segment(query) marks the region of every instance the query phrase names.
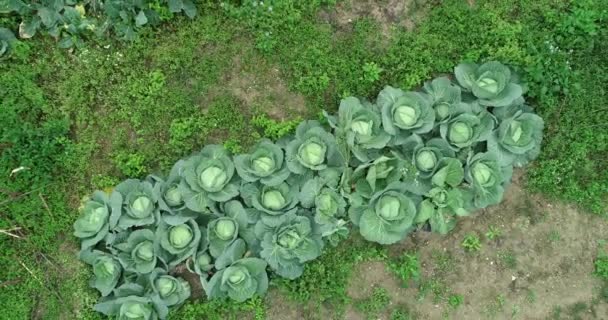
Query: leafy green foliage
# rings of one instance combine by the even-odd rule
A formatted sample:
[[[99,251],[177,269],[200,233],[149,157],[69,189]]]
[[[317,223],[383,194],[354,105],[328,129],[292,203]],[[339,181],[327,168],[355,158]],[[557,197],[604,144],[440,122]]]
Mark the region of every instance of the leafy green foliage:
[[[595,261],[594,262],[594,268],[595,266],[594,273],[595,275],[605,280],[608,280],[608,256],[604,255],[600,255],[602,256],[597,257]]]
[[[391,261],[389,264],[389,268],[402,280],[402,286],[407,287],[410,281],[419,281],[421,276],[421,267],[418,255],[415,253],[405,253],[395,261]]]
[[[356,307],[361,312],[365,315],[367,319],[377,319],[379,314],[385,309],[387,308],[390,303],[390,297],[386,289],[381,287],[375,287],[372,291],[371,296],[367,298],[357,302]]]
[[[481,248],[481,242],[479,237],[475,234],[469,234],[467,235],[466,235],[461,244],[461,245],[466,251],[470,252],[479,251]]]
[[[83,39],[94,36],[102,36],[111,31],[121,39],[131,41],[137,39],[137,33],[141,27],[148,25],[157,25],[162,21],[172,17],[174,13],[184,12],[189,18],[193,18],[197,12],[195,4],[190,0],[152,0],[136,1],[114,0],[97,3],[93,3],[71,0],[46,0],[38,1],[28,4],[18,0],[6,0],[0,7],[0,13],[13,13],[19,16],[20,20],[18,28],[20,38],[27,39],[34,37],[38,33],[43,33],[56,39],[60,48],[84,47]]]

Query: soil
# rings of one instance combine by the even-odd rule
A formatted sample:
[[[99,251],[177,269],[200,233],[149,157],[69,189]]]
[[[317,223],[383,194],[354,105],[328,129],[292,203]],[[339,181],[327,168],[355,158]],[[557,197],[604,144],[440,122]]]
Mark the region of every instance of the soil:
[[[381,34],[385,38],[390,38],[394,28],[404,28],[409,31],[413,30],[416,24],[424,15],[428,6],[426,5],[427,0],[346,0],[338,3],[333,9],[320,12],[320,19],[330,24],[341,30],[347,30],[351,28],[353,23],[362,18],[369,18],[375,21],[379,25]]]
[[[223,74],[220,87],[213,87],[209,89],[204,100],[200,105],[205,105],[214,98],[227,90],[230,94],[238,99],[246,109],[242,110],[248,115],[254,115],[259,112],[265,113],[270,117],[278,121],[290,120],[297,116],[304,117],[308,114],[304,96],[290,91],[282,77],[279,69],[257,56],[235,56],[232,63],[232,67]]]
[[[608,249],[603,240],[608,239],[608,226],[604,218],[579,211],[573,206],[547,200],[524,189],[520,171],[514,182],[508,189],[502,202],[498,205],[485,209],[470,217],[462,218],[455,230],[446,236],[421,231],[415,233],[402,242],[389,248],[390,256],[398,256],[406,252],[418,252],[422,275],[418,283],[412,282],[406,287],[387,267],[385,261],[370,261],[358,265],[349,284],[348,293],[355,303],[370,296],[374,288],[379,287],[386,289],[392,301],[378,319],[390,319],[390,312],[398,307],[408,309],[416,319],[548,319],[606,319],[608,315],[608,303],[599,301],[599,292],[603,283],[593,275],[593,262],[599,252]],[[292,311],[285,313],[273,309],[267,319],[301,319],[303,314],[294,314],[294,308],[282,302],[281,307]],[[465,251],[461,244],[465,235],[476,234],[481,240],[481,250],[472,252]],[[344,315],[344,319],[366,319],[351,304]],[[458,294],[464,299],[459,307],[453,308],[448,303],[449,296]],[[500,231],[500,235],[492,240],[485,235],[491,227]],[[430,288],[425,296],[422,287]],[[273,304],[281,300],[274,296]]]

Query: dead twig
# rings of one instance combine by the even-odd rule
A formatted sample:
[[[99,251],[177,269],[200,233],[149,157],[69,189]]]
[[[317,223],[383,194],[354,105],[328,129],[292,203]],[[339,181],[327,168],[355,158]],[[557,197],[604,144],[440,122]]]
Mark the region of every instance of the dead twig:
[[[15,278],[17,279],[14,279],[2,282],[1,284],[0,282],[0,288],[7,286],[9,286],[17,284],[22,281],[20,278]]]
[[[11,231],[17,231],[22,229],[19,227],[15,227],[13,228],[5,230],[1,229],[0,228],[0,233],[5,234],[12,237],[20,239],[22,239],[22,237],[18,235],[11,233]]]
[[[51,217],[54,222],[54,216],[51,211],[46,201],[40,192],[38,195],[42,202],[45,208]]]
[[[36,189],[23,193],[16,197],[11,199],[6,200],[2,202],[0,202],[0,207],[2,207],[9,203],[13,201],[15,201],[28,195],[43,189],[52,184],[48,184]]]

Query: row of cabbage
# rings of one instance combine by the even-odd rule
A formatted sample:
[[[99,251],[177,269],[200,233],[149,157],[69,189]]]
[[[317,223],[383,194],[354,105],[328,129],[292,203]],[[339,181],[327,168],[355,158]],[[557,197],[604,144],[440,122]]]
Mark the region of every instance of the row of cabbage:
[[[342,100],[337,115],[325,114],[327,125],[314,121],[304,121],[297,128],[295,134],[275,142],[263,139],[247,153],[232,156],[222,146],[208,145],[199,153],[176,163],[168,176],[162,177],[152,175],[142,180],[128,179],[108,193],[97,191],[83,205],[81,217],[75,222],[75,235],[82,240],[81,259],[93,266],[94,276],[90,284],[102,294],[101,302],[94,307],[97,311],[123,319],[165,319],[170,308],[182,304],[190,295],[191,285],[174,273],[178,266],[184,266],[198,277],[208,299],[228,297],[240,302],[265,292],[269,284],[268,272],[293,280],[302,274],[305,263],[319,257],[326,245],[336,246],[355,229],[366,239],[383,245],[399,242],[414,230],[425,229],[444,234],[454,228],[457,217],[500,202],[506,186],[510,184],[513,168],[525,165],[539,154],[544,122],[523,101],[524,88],[509,68],[497,62],[489,62],[480,66],[466,62],[454,68],[457,84],[447,77],[440,77],[425,84],[421,92],[405,91],[388,86],[380,92],[375,102],[351,97]]]
[[[82,47],[84,39],[94,37],[102,37],[111,32],[121,39],[130,41],[135,40],[140,29],[145,26],[154,26],[171,19],[177,14],[183,13],[191,19],[198,13],[194,0],[119,0],[92,1],[74,0],[2,0],[0,4],[0,17],[14,18],[19,22],[18,30],[12,30],[5,28],[0,28],[0,59],[8,57],[11,49],[17,41],[16,33],[20,39],[28,39],[33,37],[37,34],[42,34],[50,36],[57,40],[59,48]]]

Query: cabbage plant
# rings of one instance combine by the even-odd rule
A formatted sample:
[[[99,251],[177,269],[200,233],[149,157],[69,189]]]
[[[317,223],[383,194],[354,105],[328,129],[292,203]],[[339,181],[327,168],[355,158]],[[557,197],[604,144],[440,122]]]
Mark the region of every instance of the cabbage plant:
[[[239,235],[239,229],[244,230],[247,226],[247,217],[244,215],[239,215],[235,216],[223,216],[209,222],[207,227],[207,231],[209,242],[209,251],[213,257],[219,257],[225,250],[225,249],[235,241]]]
[[[503,107],[509,105],[517,99],[521,97],[523,93],[522,87],[516,83],[516,78],[512,73],[509,67],[495,61],[491,61],[483,64],[481,66],[471,63],[462,63],[455,67],[455,76],[460,85],[466,90],[472,93],[482,105],[496,107]]]
[[[441,138],[448,142],[452,149],[456,151],[466,148],[472,147],[479,143],[487,140],[491,134],[495,124],[495,119],[491,114],[475,103],[473,104],[460,104],[457,113],[452,116],[449,121],[443,123],[439,126]]]
[[[159,249],[157,245],[156,238],[153,231],[148,229],[139,229],[130,233],[126,241],[115,245],[118,253],[117,256],[125,270],[141,274],[145,274],[150,272],[157,266],[159,253]]]
[[[158,208],[158,204],[159,196],[158,187],[155,188],[149,181],[142,181],[135,179],[128,179],[116,186],[115,190],[119,192],[122,196],[123,202],[123,213],[118,222],[118,227],[123,230],[134,227],[153,225],[160,220],[160,214]]]
[[[122,206],[122,197],[120,193],[114,191],[109,197],[105,192],[99,191],[95,191],[87,201],[79,208],[80,214],[79,218],[74,222],[74,236],[81,238],[81,251],[94,246],[105,238],[110,230],[114,229],[117,225],[122,213],[121,204]]]
[[[323,177],[330,183],[336,185],[338,182],[340,173],[344,165],[344,157],[338,150],[335,137],[323,128],[318,121],[303,121],[296,129],[295,137],[287,144],[286,153],[287,166],[292,173],[296,175],[302,175],[310,177],[315,173]]]
[[[185,162],[180,159],[172,168],[168,177],[164,179],[158,176],[150,175],[148,179],[160,193],[159,202],[159,208],[161,215],[161,219],[166,223],[170,225],[178,225],[198,216],[197,212],[192,211],[186,207],[185,201],[179,186],[182,179],[181,173],[183,173]]]
[[[191,288],[188,282],[181,278],[175,277],[167,274],[166,270],[160,268],[156,268],[151,273],[147,275],[145,281],[152,292],[151,296],[153,303],[159,314],[164,316],[168,314],[169,308],[178,306],[184,303],[186,299],[190,297],[191,293]]]
[[[406,139],[400,147],[401,151],[406,158],[410,160],[413,166],[416,170],[416,178],[430,186],[430,180],[437,170],[440,163],[443,158],[451,158],[455,157],[455,153],[447,142],[440,138],[435,138],[429,139],[425,142],[420,136],[414,134]]]
[[[122,267],[119,261],[114,255],[98,250],[85,250],[80,253],[79,258],[93,267],[93,277],[90,282],[90,286],[98,290],[102,296],[107,296],[111,293],[118,283],[122,274]]]
[[[135,283],[127,283],[113,291],[112,295],[101,299],[103,300],[94,306],[95,310],[103,314],[120,320],[133,319],[150,320],[165,319],[167,315],[158,313],[157,307],[154,303],[151,296],[147,295],[143,286]]]
[[[329,123],[335,130],[335,135],[340,137],[345,140],[350,151],[360,162],[366,162],[376,157],[379,150],[385,147],[391,138],[381,127],[382,123],[380,113],[376,110],[376,106],[368,103],[364,106],[360,100],[354,97],[350,97],[342,100],[340,104],[337,118],[326,113],[324,113]]]
[[[349,211],[349,215],[353,223],[358,226],[361,234],[366,240],[376,242],[382,244],[392,244],[397,242],[403,240],[408,233],[413,230],[413,223],[417,213],[416,205],[418,201],[417,197],[406,192],[406,186],[401,183],[397,182],[389,185],[383,190],[378,192],[367,202],[351,204]]]
[[[192,157],[186,161],[182,175],[183,179],[179,186],[187,207],[196,212],[204,213],[209,211],[209,207],[215,202],[225,202],[239,195],[239,190],[237,182],[238,175],[235,175],[235,167],[227,151],[222,146],[214,145],[206,145],[199,154]]]
[[[502,199],[504,191],[504,185],[510,181],[512,173],[512,167],[501,167],[498,162],[496,154],[488,152],[473,155],[467,160],[467,164],[465,168],[465,179],[470,185],[474,194],[473,199],[475,207],[480,208],[484,208],[490,205],[499,203]]]
[[[280,223],[280,218],[285,215],[296,213],[298,201],[298,189],[297,185],[290,185],[286,181],[276,186],[257,185],[253,184],[243,186],[242,193],[248,203],[254,208],[258,210],[261,221],[270,226],[274,226]]]
[[[424,93],[414,92],[407,92],[387,86],[379,93],[377,100],[377,105],[381,108],[382,116],[382,122],[384,130],[393,137],[393,144],[399,144],[411,134],[422,134],[430,132],[433,128],[435,121],[435,113],[432,107],[432,101],[430,97]]]
[[[437,125],[445,122],[449,120],[454,112],[457,106],[461,101],[461,88],[451,82],[449,78],[445,77],[440,77],[424,84],[424,91],[428,94],[431,99],[433,108],[435,112],[435,119]]]
[[[535,114],[526,106],[522,104],[518,104],[494,110],[494,114],[501,119],[499,126],[488,139],[488,150],[496,154],[500,165],[505,166],[512,165],[516,167],[521,167],[527,164],[539,155],[543,129],[544,125],[542,118]]]
[[[211,278],[208,283],[205,283],[204,288],[207,295],[210,299],[228,297],[238,302],[242,302],[253,297],[256,294],[261,295],[266,292],[268,285],[268,277],[266,271],[267,264],[264,260],[257,258],[244,258],[236,261],[226,268],[218,271]]]
[[[285,181],[289,176],[290,172],[286,165],[283,150],[277,145],[266,139],[263,139],[254,146],[249,154],[242,154],[234,157],[235,166],[240,177],[247,182],[254,182],[259,181],[262,185],[274,186],[278,185]]]
[[[294,279],[300,276],[303,271],[303,264],[318,257],[322,253],[323,243],[320,233],[313,229],[314,225],[311,217],[292,214],[281,217],[280,224],[273,226],[268,226],[261,221],[256,224],[255,229],[256,236],[260,239],[262,249],[259,255],[267,261],[271,269],[281,276],[290,279]]]
[[[182,262],[196,252],[201,238],[201,232],[197,223],[193,220],[189,220],[185,223],[173,226],[161,222],[157,228],[156,235],[161,248],[164,249],[163,255],[164,261],[168,263],[169,267],[175,266]]]

